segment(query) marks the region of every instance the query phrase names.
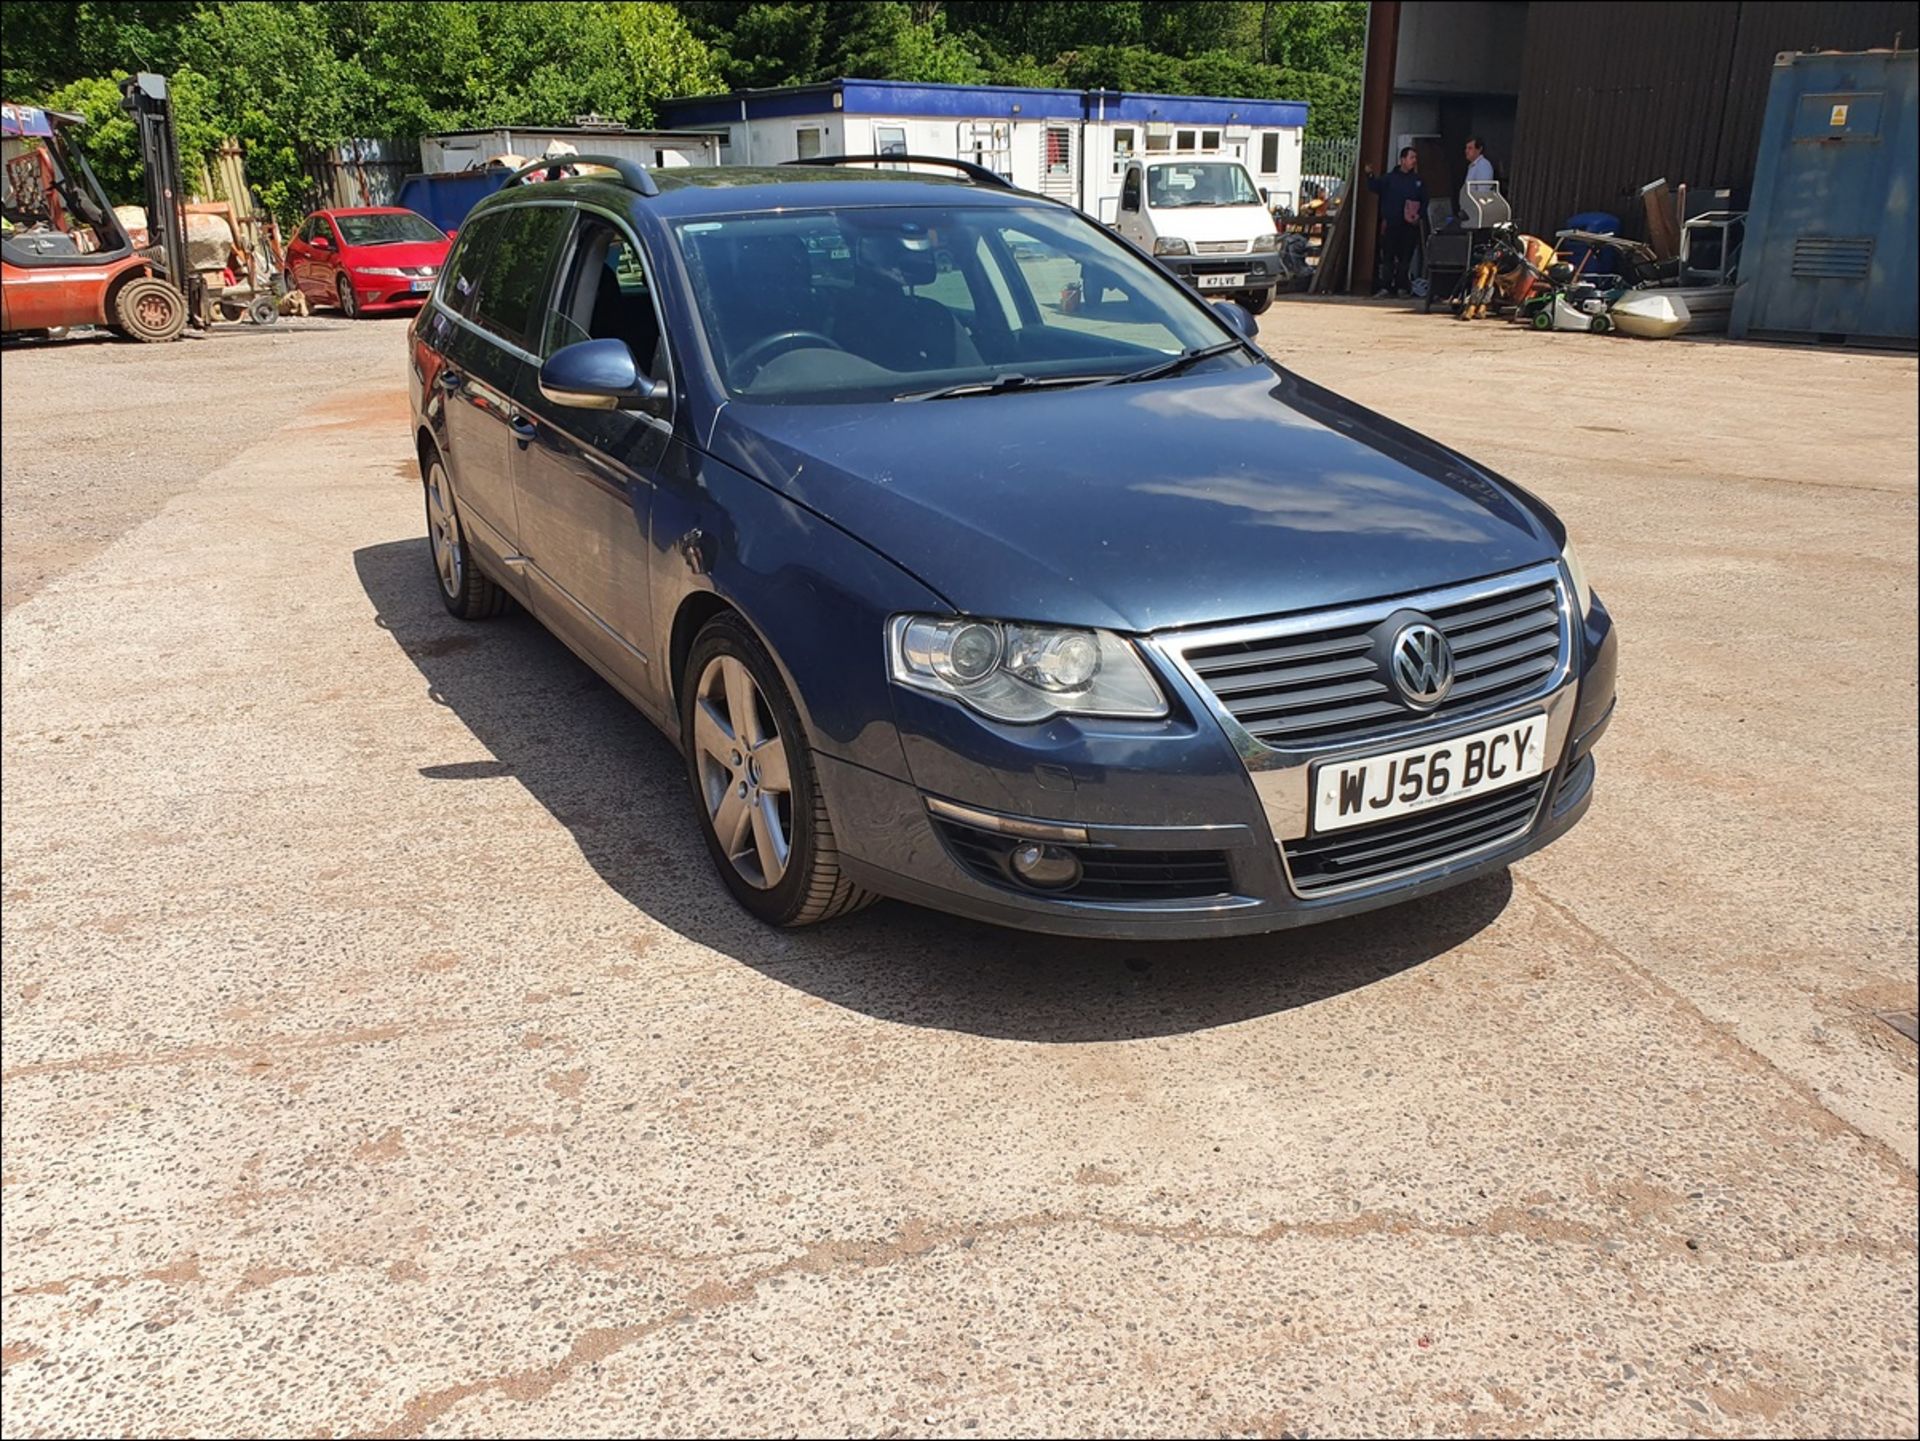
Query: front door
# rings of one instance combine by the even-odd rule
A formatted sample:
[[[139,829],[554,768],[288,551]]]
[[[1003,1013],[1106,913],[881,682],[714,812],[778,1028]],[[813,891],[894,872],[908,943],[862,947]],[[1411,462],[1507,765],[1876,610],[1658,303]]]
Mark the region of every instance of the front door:
[[[540,392],[536,366],[528,365],[514,398],[518,412],[532,423],[532,434],[515,448],[515,489],[537,614],[645,705],[665,691],[650,631],[649,521],[655,481],[671,438],[669,414],[585,409],[554,404]],[[628,345],[639,371],[670,387],[671,375],[650,270],[643,252],[626,228],[602,216],[581,212],[544,327],[541,356],[581,340],[619,339]]]

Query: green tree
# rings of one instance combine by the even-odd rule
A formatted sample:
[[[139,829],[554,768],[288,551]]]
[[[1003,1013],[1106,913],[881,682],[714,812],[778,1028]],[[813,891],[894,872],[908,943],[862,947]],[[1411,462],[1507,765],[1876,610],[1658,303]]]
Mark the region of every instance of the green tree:
[[[129,114],[122,108],[120,82],[126,71],[110,76],[98,76],[68,82],[44,96],[47,107],[84,116],[85,123],[75,138],[113,204],[138,204],[144,199],[144,176],[135,127]],[[176,67],[169,79],[182,165],[189,177],[214,152],[226,134],[214,113],[212,86],[206,77],[186,67]]]
[[[4,25],[0,25],[0,72],[7,100],[43,98],[52,90],[78,77],[111,75],[115,70],[169,72],[179,61],[178,36],[198,8],[192,0],[123,0],[119,3],[62,3],[58,0],[6,4]]]
[[[986,78],[986,71],[965,37],[949,32],[943,14],[933,13],[923,20],[915,18],[911,4],[890,1],[861,7],[854,26],[834,54],[836,74],[933,83],[978,83]]]

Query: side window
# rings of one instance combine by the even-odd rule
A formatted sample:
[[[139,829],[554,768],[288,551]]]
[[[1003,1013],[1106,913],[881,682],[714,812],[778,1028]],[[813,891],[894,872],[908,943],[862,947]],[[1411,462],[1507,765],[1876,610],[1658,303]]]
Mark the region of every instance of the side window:
[[[543,357],[566,345],[589,339],[619,339],[627,344],[643,374],[664,379],[666,361],[650,277],[643,255],[622,228],[597,216],[581,214],[566,278],[558,289],[544,328],[540,353]]]
[[[1260,168],[1262,174],[1277,174],[1279,170],[1279,149],[1280,135],[1276,133],[1267,133],[1261,137]]]
[[[818,157],[822,152],[822,130],[818,127],[809,126],[796,129],[796,152],[797,158],[804,161]]]
[[[310,218],[305,228],[304,237],[310,244],[317,241],[331,244],[332,236],[328,221],[324,216],[316,215]]]
[[[908,152],[905,128],[900,126],[876,126],[874,130],[876,153],[885,156],[905,156]]]
[[[1141,206],[1141,169],[1136,166],[1128,170],[1123,186],[1121,205],[1122,210],[1137,211]]]
[[[496,222],[493,216],[484,216],[464,223],[443,271],[439,301],[458,314],[466,315],[485,266],[486,255],[496,231]]]
[[[564,234],[572,212],[556,205],[528,205],[509,209],[492,217],[493,236],[479,269],[479,281],[467,313],[475,322],[513,345],[529,350],[538,341],[536,319],[558,246]]]

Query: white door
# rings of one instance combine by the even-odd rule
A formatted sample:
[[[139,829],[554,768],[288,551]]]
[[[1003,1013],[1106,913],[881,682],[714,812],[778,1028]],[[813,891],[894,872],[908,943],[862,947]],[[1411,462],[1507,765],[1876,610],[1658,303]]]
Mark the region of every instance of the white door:
[[[1076,199],[1074,168],[1074,130],[1071,126],[1048,124],[1042,133],[1041,194],[1071,203]]]

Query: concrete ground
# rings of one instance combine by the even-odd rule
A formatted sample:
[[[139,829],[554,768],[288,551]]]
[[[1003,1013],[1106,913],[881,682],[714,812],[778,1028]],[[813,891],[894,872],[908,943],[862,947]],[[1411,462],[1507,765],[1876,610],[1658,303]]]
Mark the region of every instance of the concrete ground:
[[[1589,819],[1550,851],[1432,903],[1271,938],[1201,946],[1091,945],[1003,932],[889,904],[816,932],[773,935],[742,917],[707,868],[670,746],[529,619],[462,627],[435,598],[406,432],[401,327],[372,323],[273,350],[309,379],[232,455],[182,459],[157,487],[72,486],[58,507],[97,547],[15,553],[15,517],[47,504],[27,413],[95,395],[104,468],[138,438],[112,417],[115,394],[224,381],[238,407],[265,382],[234,343],[6,355],[6,565],[44,568],[4,626],[4,1422],[6,1432],[354,1434],[1916,1434],[1916,1048],[1880,1016],[1915,1007],[1916,366],[1913,357],[1528,333],[1355,303],[1298,302],[1264,317],[1269,348],[1305,373],[1461,446],[1560,507],[1623,631],[1621,702]]]

